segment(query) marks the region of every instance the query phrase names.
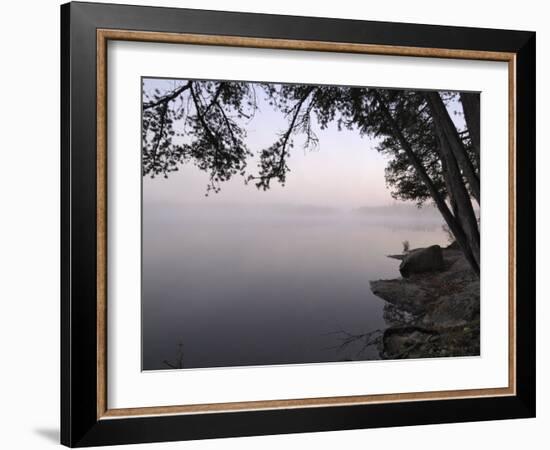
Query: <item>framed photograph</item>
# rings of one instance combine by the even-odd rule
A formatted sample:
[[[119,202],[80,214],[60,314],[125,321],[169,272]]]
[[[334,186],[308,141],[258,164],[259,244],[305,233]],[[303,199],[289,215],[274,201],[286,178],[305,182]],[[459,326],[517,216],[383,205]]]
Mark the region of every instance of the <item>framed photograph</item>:
[[[535,417],[535,32],[516,31],[69,2],[61,7],[62,221],[61,353],[62,357],[61,441],[69,447]]]

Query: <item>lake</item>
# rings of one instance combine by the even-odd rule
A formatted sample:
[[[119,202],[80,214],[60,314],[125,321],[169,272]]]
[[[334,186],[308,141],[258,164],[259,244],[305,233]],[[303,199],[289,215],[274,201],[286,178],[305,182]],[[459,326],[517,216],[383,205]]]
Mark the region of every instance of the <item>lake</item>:
[[[352,360],[371,360],[379,358],[376,345],[366,346],[360,335],[387,328],[383,313],[385,303],[370,291],[369,280],[399,277],[398,261],[386,255],[402,252],[402,241],[408,240],[412,248],[435,244],[446,245],[448,240],[439,216],[413,213],[403,217],[392,214],[373,213],[298,206],[223,206],[216,207],[144,204],[143,226],[142,329],[143,370],[332,362]]]

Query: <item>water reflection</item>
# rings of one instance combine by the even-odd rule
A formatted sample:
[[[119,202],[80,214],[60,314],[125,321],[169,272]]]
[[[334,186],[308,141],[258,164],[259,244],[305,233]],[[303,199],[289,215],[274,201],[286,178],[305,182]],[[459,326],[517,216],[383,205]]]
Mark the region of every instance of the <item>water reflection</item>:
[[[309,363],[380,359],[376,341],[394,314],[386,303],[372,293],[368,281],[398,277],[398,261],[387,258],[388,254],[400,253],[405,239],[414,247],[436,243],[445,244],[447,239],[438,222],[429,230],[410,219],[395,226],[345,211],[333,211],[329,213],[241,208],[221,208],[216,210],[188,207],[163,207],[155,210],[145,205],[143,227],[142,330],[143,370]]]
[[[185,367],[184,362],[183,344],[184,343],[180,342],[177,347],[178,347],[174,360],[171,361],[167,360],[163,360],[163,364],[168,368],[173,369],[182,369]]]

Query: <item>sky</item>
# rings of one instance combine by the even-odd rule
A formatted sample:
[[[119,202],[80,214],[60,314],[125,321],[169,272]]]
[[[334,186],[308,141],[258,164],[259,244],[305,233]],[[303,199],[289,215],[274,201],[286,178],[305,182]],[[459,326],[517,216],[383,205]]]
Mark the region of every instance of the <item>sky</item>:
[[[239,176],[221,185],[221,192],[204,197],[209,176],[190,163],[180,166],[179,171],[169,174],[168,179],[143,177],[143,200],[145,204],[156,203],[207,205],[277,205],[310,206],[351,209],[367,206],[389,205],[395,203],[385,182],[384,172],[387,162],[386,157],[376,151],[376,140],[367,136],[362,137],[354,130],[338,130],[334,123],[324,130],[316,129],[320,145],[314,150],[302,149],[303,137],[297,136],[288,163],[290,170],[284,187],[274,180],[269,191],[260,191],[252,184],[245,185],[243,178]],[[258,112],[246,126],[248,147],[255,153],[272,144],[278,135],[287,125],[287,120],[265,101],[264,94],[260,93],[258,100]],[[161,93],[170,91],[187,80],[148,79],[144,79],[144,92],[151,92],[158,88]],[[251,160],[247,169],[253,169],[257,161]]]

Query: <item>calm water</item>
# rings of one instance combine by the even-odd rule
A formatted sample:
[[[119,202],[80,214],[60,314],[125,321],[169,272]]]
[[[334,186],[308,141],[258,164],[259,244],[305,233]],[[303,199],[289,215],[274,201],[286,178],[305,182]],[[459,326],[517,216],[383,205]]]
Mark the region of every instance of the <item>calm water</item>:
[[[143,228],[143,277],[142,292],[143,370],[231,366],[306,363],[379,359],[376,346],[365,347],[360,339],[342,347],[344,338],[386,328],[383,316],[384,302],[372,294],[368,280],[398,277],[398,262],[385,255],[402,252],[402,240],[410,240],[411,248],[437,243],[446,245],[447,239],[437,218],[411,217],[407,220],[356,213],[298,208],[240,208],[162,207],[145,205]]]

